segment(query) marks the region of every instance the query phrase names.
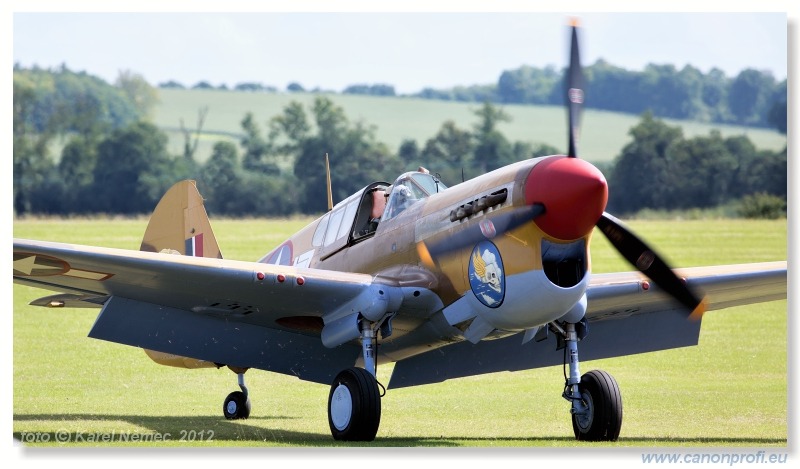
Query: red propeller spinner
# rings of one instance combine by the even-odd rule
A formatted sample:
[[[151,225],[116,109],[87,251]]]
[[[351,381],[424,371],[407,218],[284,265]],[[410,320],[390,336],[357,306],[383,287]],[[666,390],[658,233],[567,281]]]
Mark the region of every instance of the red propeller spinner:
[[[559,240],[574,240],[589,234],[604,212],[608,199],[608,189],[605,177],[595,166],[581,159],[561,156],[547,159],[535,165],[525,183],[525,200],[528,205],[539,204],[544,205],[544,213],[535,218],[536,225],[548,235]]]

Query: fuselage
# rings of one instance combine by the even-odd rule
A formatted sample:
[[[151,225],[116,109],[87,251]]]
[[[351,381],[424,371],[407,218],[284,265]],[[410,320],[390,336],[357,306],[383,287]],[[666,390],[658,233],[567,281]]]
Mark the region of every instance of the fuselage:
[[[381,350],[395,360],[416,352],[416,345],[404,343],[403,335],[418,328],[429,328],[429,334],[414,334],[421,344],[436,335],[442,344],[466,338],[473,341],[502,336],[537,327],[568,314],[576,315],[588,282],[590,229],[604,209],[607,195],[604,177],[591,164],[573,158],[554,156],[527,160],[507,166],[447,189],[427,172],[405,173],[392,184],[373,183],[340,203],[262,258],[261,262],[370,274],[387,284],[424,289],[434,293],[442,304],[405,311],[393,321],[393,335],[383,342]],[[528,210],[534,205],[543,207],[533,216]],[[380,206],[383,193],[387,193],[386,208]]]

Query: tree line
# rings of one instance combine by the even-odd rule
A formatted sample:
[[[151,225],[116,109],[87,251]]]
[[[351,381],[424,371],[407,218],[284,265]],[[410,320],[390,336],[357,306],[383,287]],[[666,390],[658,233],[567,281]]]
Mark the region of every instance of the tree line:
[[[474,109],[475,121],[469,128],[460,128],[452,121],[443,122],[434,136],[423,142],[407,139],[395,150],[375,138],[375,129],[362,122],[352,122],[330,96],[318,95],[308,107],[294,100],[267,122],[257,122],[250,112],[241,119],[241,141],[218,140],[208,161],[196,162],[188,129],[183,155],[168,154],[166,134],[147,120],[158,94],[137,75],[124,71],[114,85],[63,68],[57,71],[14,69],[14,208],[16,214],[88,214],[95,213],[148,214],[168,187],[180,179],[196,179],[211,214],[237,216],[279,216],[320,213],[327,209],[324,154],[330,155],[334,201],[341,200],[374,180],[391,180],[402,172],[424,166],[450,186],[508,164],[531,157],[559,153],[558,149],[543,144],[508,140],[496,127],[511,118],[498,106],[487,101]],[[669,127],[649,113],[630,131],[633,139],[612,164],[603,167],[612,188],[610,205],[616,213],[629,214],[644,208],[709,207],[756,194],[777,198],[786,204],[786,152],[758,151],[746,137],[722,138],[718,133],[686,140],[678,127]],[[66,141],[57,158],[52,153],[57,135]],[[754,199],[757,208],[763,206],[763,199]]]
[[[585,105],[589,108],[640,115],[648,110],[658,117],[773,128],[785,134],[787,130],[787,80],[777,82],[771,73],[752,69],[744,69],[736,77],[728,78],[723,71],[715,68],[706,73],[689,65],[679,69],[672,65],[648,64],[642,72],[625,70],[601,59],[584,68],[587,92]],[[563,77],[567,74],[551,66],[545,67],[522,66],[516,69],[503,71],[495,84],[460,86],[444,89],[427,88],[407,96],[419,98],[478,103],[564,105]],[[353,84],[343,89],[341,94],[354,94],[378,96],[398,96],[393,86],[388,84]],[[234,90],[277,92],[277,87],[248,82],[235,85]],[[290,92],[306,91],[336,93],[330,90],[306,90],[300,83],[292,82],[285,89]],[[193,90],[215,88],[204,80],[192,86]],[[158,85],[167,88],[186,88],[174,80]],[[228,89],[226,85],[220,85],[217,89]]]
[[[718,131],[712,131],[709,135],[685,138],[680,127],[670,126],[646,113],[637,125],[629,130],[633,141],[626,145],[606,173],[609,183],[609,209],[622,214],[635,213],[645,208],[667,210],[717,207],[737,200],[742,202],[742,215],[773,218],[785,213],[787,196],[787,148],[780,151],[760,150],[745,136],[722,137]]]
[[[642,72],[625,70],[601,59],[584,69],[586,93],[585,107],[610,111],[637,114],[649,111],[660,117],[774,128],[786,134],[787,81],[777,82],[771,73],[747,68],[731,79],[718,69],[713,69],[706,74],[689,65],[679,69],[672,65],[648,64]],[[564,71],[549,67],[522,66],[518,69],[503,71],[495,85],[460,87],[444,90],[424,89],[418,97],[463,101],[490,101],[498,103],[564,105]]]

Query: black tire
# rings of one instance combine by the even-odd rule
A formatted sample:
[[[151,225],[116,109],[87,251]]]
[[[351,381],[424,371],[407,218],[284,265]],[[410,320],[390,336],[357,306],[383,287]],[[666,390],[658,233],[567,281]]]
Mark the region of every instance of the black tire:
[[[234,391],[229,394],[225,400],[223,406],[223,413],[226,419],[231,420],[246,419],[249,417],[251,410],[251,403],[248,397],[241,391]]]
[[[339,373],[331,385],[328,402],[328,419],[331,432],[334,439],[344,441],[372,441],[376,436],[380,422],[381,412],[381,401],[376,379],[367,371],[361,368],[350,368]]]
[[[577,440],[588,441],[614,441],[618,439],[622,423],[623,411],[621,394],[617,382],[611,375],[601,370],[592,370],[582,376],[579,389],[585,404],[589,406],[588,415],[572,415],[573,431]]]

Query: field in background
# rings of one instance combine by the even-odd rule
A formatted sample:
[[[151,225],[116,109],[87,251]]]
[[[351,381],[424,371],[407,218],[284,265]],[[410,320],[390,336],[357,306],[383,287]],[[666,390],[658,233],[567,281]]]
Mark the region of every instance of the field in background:
[[[181,118],[188,130],[196,129],[198,110],[207,106],[208,112],[203,130],[208,133],[201,137],[197,159],[204,162],[214,145],[218,140],[230,140],[238,143],[242,120],[247,112],[252,112],[266,136],[267,120],[280,113],[292,99],[303,103],[311,121],[310,106],[316,95],[309,93],[259,93],[217,90],[189,90],[159,89],[160,102],[155,111],[154,122],[170,135],[170,153],[182,154],[184,141],[180,128]],[[345,113],[352,122],[362,121],[375,127],[377,139],[387,144],[392,152],[396,152],[401,142],[408,138],[415,139],[421,148],[426,140],[434,136],[446,120],[453,120],[459,128],[471,130],[477,119],[473,112],[480,107],[480,103],[464,103],[396,97],[378,97],[351,95],[328,95]],[[561,106],[539,106],[503,105],[502,109],[512,117],[512,121],[500,124],[498,128],[509,140],[548,144],[566,151],[566,112]],[[594,163],[612,161],[629,141],[628,130],[639,122],[638,116],[587,109],[583,116],[580,148],[582,157]],[[760,148],[778,151],[786,146],[786,137],[773,130],[666,120],[669,125],[682,125],[686,137],[710,134],[710,129],[719,129],[724,136],[745,134]]]
[[[246,421],[227,422],[221,415],[223,398],[236,388],[236,375],[226,370],[186,370],[158,366],[136,348],[85,338],[97,314],[91,310],[49,310],[27,306],[28,302],[48,293],[14,284],[13,431],[16,438],[33,431],[53,437],[62,430],[72,441],[65,446],[192,446],[196,447],[281,446],[393,446],[650,447],[787,446],[788,430],[787,302],[782,301],[707,313],[698,347],[582,363],[582,372],[601,367],[616,377],[623,392],[625,417],[619,442],[600,444],[576,443],[572,436],[567,404],[560,396],[563,386],[562,367],[469,377],[426,386],[390,390],[383,399],[382,423],[375,443],[335,443],[329,435],[326,413],[328,387],[254,369],[246,374],[253,402],[252,416]],[[634,221],[629,225],[678,267],[787,259],[787,221],[708,220],[704,221]],[[13,236],[137,249],[147,220],[15,220]],[[309,220],[258,220],[211,220],[223,252],[227,258],[255,260]],[[609,247],[602,234],[592,240],[594,272],[631,270]],[[75,442],[78,436],[108,434],[171,435],[171,441],[159,443]],[[386,384],[391,365],[382,365],[378,376]]]

